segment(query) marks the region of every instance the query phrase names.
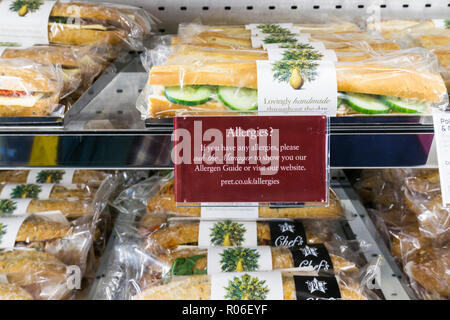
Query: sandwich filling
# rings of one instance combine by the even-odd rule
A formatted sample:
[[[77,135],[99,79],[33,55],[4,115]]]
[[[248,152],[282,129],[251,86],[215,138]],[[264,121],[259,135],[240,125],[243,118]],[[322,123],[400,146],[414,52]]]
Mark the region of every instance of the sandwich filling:
[[[35,92],[34,93],[30,93],[23,91],[19,91],[0,89],[0,106],[14,106],[29,107],[33,107],[37,102],[40,99],[44,96],[44,94]]]

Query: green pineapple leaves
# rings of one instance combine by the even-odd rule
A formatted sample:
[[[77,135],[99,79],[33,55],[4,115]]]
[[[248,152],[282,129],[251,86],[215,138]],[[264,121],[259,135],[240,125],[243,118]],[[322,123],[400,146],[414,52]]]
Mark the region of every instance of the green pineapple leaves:
[[[260,255],[256,249],[238,247],[226,249],[220,254],[221,258],[220,262],[222,271],[225,272],[235,272],[254,271],[258,270],[259,266],[258,261]]]
[[[7,226],[1,223],[0,224],[0,244],[1,244],[3,236],[4,235],[6,234],[7,230]]]
[[[42,170],[37,174],[37,178],[36,179],[38,183],[60,183],[65,173],[63,170]]]
[[[238,277],[237,276],[228,282],[228,286],[225,288],[226,292],[225,299],[234,300],[265,300],[270,290],[266,284],[265,285],[266,280],[260,280],[256,277],[253,277],[247,274]]]
[[[244,235],[246,231],[245,225],[233,221],[228,220],[224,221],[217,222],[211,229],[210,238],[212,245],[217,246],[240,246],[244,241]]]
[[[41,186],[34,184],[20,184],[15,187],[12,191],[10,197],[11,195],[11,198],[16,199],[23,198],[21,199],[28,198],[37,199],[39,194],[42,190]]]

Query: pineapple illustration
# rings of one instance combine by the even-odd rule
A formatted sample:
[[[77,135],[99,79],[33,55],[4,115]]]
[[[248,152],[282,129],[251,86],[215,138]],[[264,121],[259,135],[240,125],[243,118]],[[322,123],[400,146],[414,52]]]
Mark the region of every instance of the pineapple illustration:
[[[229,248],[225,250],[220,254],[221,258],[220,262],[221,264],[221,268],[223,272],[234,272],[255,271],[259,269],[258,260],[260,255],[256,249],[245,248],[239,247],[234,248]]]
[[[2,239],[5,234],[6,234],[7,230],[7,226],[1,223],[0,224],[0,244],[2,243]]]
[[[270,290],[269,289],[264,280],[260,280],[259,278],[245,274],[239,277],[236,276],[228,282],[228,286],[225,288],[226,292],[225,299],[232,300],[265,300]]]
[[[17,204],[15,201],[7,199],[3,200],[0,200],[0,215],[4,215],[11,214],[17,209]]]
[[[20,184],[15,187],[12,191],[10,196],[14,199],[22,198],[22,199],[26,198],[30,198],[37,199],[39,194],[42,190],[41,186],[34,184]]]
[[[14,12],[17,12],[19,16],[23,17],[27,15],[30,12],[34,12],[38,10],[39,10],[40,6],[43,5],[43,1],[39,0],[16,0],[10,5],[10,10]]]
[[[36,179],[38,183],[60,183],[65,173],[63,170],[42,170],[37,174],[37,178]]]
[[[224,221],[217,222],[211,229],[210,238],[212,244],[216,246],[237,246],[242,245],[244,239],[244,235],[246,231],[245,227],[242,224],[228,220]]]

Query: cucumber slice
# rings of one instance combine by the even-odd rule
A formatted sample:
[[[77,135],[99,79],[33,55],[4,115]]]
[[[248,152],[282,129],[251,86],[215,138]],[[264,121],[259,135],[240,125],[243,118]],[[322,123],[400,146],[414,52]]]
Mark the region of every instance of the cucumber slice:
[[[248,111],[257,109],[257,103],[258,99],[257,90],[248,88],[230,87],[223,86],[219,86],[218,91],[218,97],[221,102],[231,109],[241,111]]]
[[[167,99],[171,102],[177,104],[191,106],[200,105],[208,102],[211,98],[215,91],[215,86],[185,86],[181,87],[177,86],[170,87],[166,87],[164,92]]]
[[[347,105],[356,111],[361,113],[368,114],[382,114],[390,112],[390,108],[382,102],[380,100],[377,96],[355,93],[346,93],[343,98]]]
[[[394,97],[389,97],[384,96],[380,97],[380,99],[385,105],[395,110],[396,111],[403,113],[422,113],[426,110],[427,106],[428,105],[424,102],[411,99],[405,99]]]

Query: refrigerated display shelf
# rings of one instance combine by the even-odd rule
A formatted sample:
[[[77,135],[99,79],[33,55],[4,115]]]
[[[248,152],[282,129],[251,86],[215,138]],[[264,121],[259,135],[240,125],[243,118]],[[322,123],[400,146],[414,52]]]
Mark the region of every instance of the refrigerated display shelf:
[[[406,281],[406,277],[395,262],[393,258],[378,232],[370,220],[364,207],[359,200],[351,185],[342,170],[332,170],[331,177],[331,186],[338,196],[344,208],[348,213],[349,218],[347,222],[340,222],[342,228],[341,232],[347,239],[357,239],[369,245],[367,250],[364,251],[364,257],[365,261],[370,261],[379,256],[383,256],[383,262],[380,268],[378,276],[374,277],[373,289],[380,290],[386,300],[405,300],[414,299],[414,296]],[[125,297],[119,288],[124,288],[124,278],[119,268],[110,268],[117,260],[117,252],[113,249],[123,240],[123,234],[120,233],[120,228],[115,228],[109,240],[104,254],[102,258],[94,281],[91,287],[88,299],[101,300],[111,298],[120,299]],[[116,221],[116,226],[133,223],[140,212],[126,213],[121,212]]]
[[[171,142],[171,119],[157,120],[160,125],[147,128],[135,106],[136,100],[143,88],[147,77],[138,56],[134,55],[130,61],[122,62],[99,79],[95,83],[80,99],[74,107],[75,111],[67,118],[64,127],[0,127],[0,158],[2,168],[27,167],[47,167],[118,168],[172,168],[170,156]],[[423,166],[432,167],[437,166],[433,144],[434,133],[429,117],[348,117],[332,119],[330,127],[330,165],[335,168],[398,167]],[[35,161],[36,143],[46,146],[40,150],[39,160]]]

